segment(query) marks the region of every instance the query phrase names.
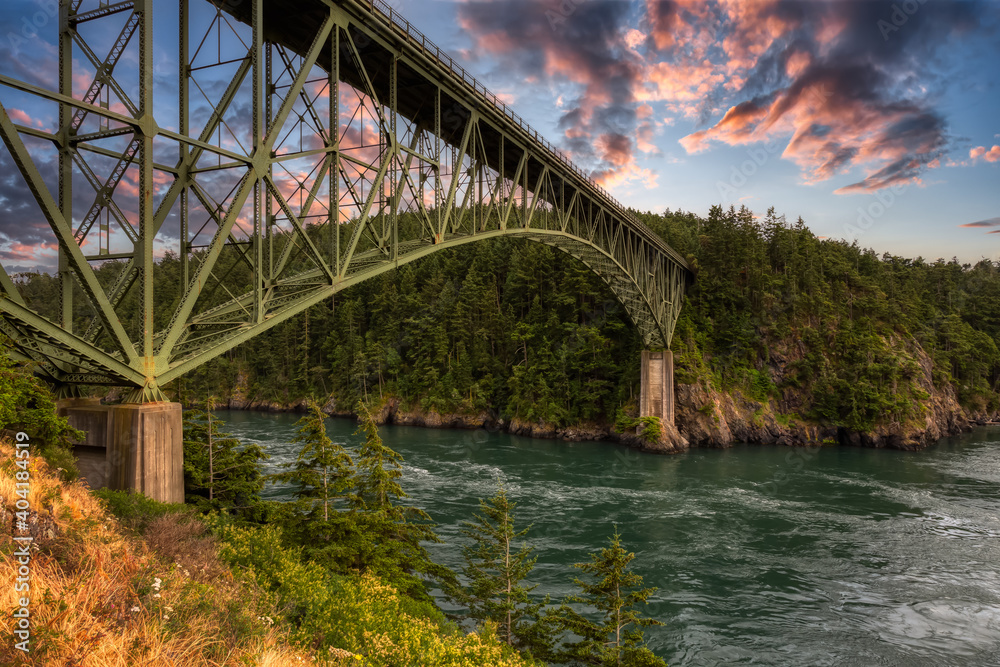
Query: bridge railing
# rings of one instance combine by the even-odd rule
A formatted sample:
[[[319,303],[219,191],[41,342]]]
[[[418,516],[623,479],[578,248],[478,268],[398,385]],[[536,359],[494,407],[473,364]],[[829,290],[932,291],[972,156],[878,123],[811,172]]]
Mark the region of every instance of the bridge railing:
[[[562,150],[555,147],[527,123],[500,98],[481,83],[477,79],[383,0],[368,0],[370,8],[382,14],[389,24],[395,26],[458,76],[505,114],[507,118],[523,129],[527,134],[544,147],[566,166],[585,180],[631,220],[635,221],[626,208],[603,187],[591,179],[585,171],[574,163]]]

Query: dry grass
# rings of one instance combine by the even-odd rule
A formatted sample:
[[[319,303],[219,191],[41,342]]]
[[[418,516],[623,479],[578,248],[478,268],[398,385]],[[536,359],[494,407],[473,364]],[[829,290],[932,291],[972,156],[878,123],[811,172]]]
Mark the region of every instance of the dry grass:
[[[189,516],[166,515],[153,520],[145,532],[145,540],[148,546],[166,562],[174,563],[196,581],[209,582],[229,577],[231,571],[217,559],[217,541],[210,536],[201,522]]]
[[[32,546],[31,575],[31,652],[27,655],[14,648],[12,610],[23,593],[15,593],[16,563],[12,557],[15,502],[14,448],[6,442],[0,444],[0,610],[0,664],[91,667],[259,665],[269,667],[311,664],[307,655],[289,648],[269,617],[273,616],[271,599],[250,585],[234,580],[228,570],[216,560],[214,542],[196,521],[172,514],[155,520],[146,533],[146,542],[129,536],[80,483],[63,484],[41,459],[32,457],[30,494]]]

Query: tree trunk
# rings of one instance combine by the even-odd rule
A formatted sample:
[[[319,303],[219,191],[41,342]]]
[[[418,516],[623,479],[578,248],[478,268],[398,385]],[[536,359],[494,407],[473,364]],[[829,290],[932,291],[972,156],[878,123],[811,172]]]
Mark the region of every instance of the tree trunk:
[[[505,530],[504,542],[505,544],[505,573],[507,598],[506,611],[507,616],[506,621],[506,640],[509,645],[513,646],[512,635],[512,620],[511,597],[511,591],[512,587],[510,571],[510,534]],[[509,522],[509,515],[506,516]]]
[[[621,666],[621,650],[620,645],[621,627],[621,608],[619,605],[616,609],[616,663]],[[619,586],[616,582],[616,600],[620,603],[620,591]]]
[[[208,412],[208,438],[209,460],[209,497],[210,501],[214,499],[214,463],[212,417],[213,402],[210,397],[207,402]]]

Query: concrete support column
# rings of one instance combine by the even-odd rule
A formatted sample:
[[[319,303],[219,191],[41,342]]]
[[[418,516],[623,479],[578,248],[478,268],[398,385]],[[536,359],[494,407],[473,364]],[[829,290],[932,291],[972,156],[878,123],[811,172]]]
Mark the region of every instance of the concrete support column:
[[[640,404],[640,417],[654,416],[659,417],[662,423],[672,425],[674,421],[674,402],[673,359],[672,352],[668,350],[658,351],[643,350],[641,356],[641,381]]]
[[[114,489],[133,489],[161,502],[184,503],[183,468],[183,431],[182,406],[178,403],[160,403],[109,405],[107,434],[108,487]]]
[[[70,399],[59,403],[57,412],[67,418],[70,424],[86,433],[85,441],[74,446],[81,473],[91,488],[132,489],[160,502],[182,503],[184,499],[183,472],[183,431],[182,408],[180,404],[163,402],[142,404],[103,405],[96,399]]]

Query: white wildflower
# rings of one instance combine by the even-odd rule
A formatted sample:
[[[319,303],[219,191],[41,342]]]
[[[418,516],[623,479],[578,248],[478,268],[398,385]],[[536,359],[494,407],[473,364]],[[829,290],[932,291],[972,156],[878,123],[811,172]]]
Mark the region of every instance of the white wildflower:
[[[138,606],[133,606],[131,609],[132,612],[139,612],[140,610]]]
[[[157,593],[152,596],[155,598],[159,598],[161,597],[160,593]]]

